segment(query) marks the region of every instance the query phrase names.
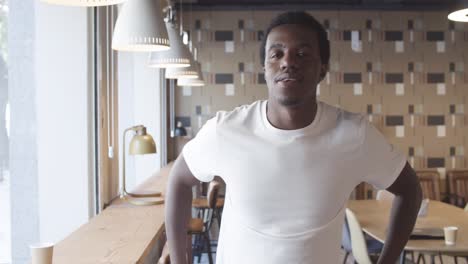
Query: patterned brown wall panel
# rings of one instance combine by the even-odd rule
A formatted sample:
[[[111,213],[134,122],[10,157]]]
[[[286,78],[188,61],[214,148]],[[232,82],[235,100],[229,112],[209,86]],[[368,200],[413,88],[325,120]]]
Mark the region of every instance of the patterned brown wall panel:
[[[319,86],[318,99],[351,111],[363,113],[387,137],[389,141],[411,157],[410,161],[417,168],[421,169],[430,165],[437,167],[443,164],[447,169],[467,167],[468,161],[465,154],[468,150],[468,72],[468,23],[449,23],[444,12],[348,11],[310,11],[320,22],[325,24],[331,45],[330,71]],[[194,48],[198,48],[198,58],[201,63],[207,85],[201,88],[176,88],[176,116],[190,116],[193,134],[197,132],[200,125],[211,117],[219,110],[229,110],[240,105],[267,98],[267,87],[262,81],[263,71],[259,57],[259,32],[264,32],[271,19],[281,11],[254,10],[250,11],[198,11],[184,15],[184,28],[190,30]],[[234,88],[227,83],[215,84],[217,74],[232,74]],[[360,33],[357,42],[352,42],[353,31]],[[234,89],[234,94],[227,95],[228,89]],[[216,42],[216,31],[220,41]],[[232,37],[232,41],[223,41]],[[392,120],[396,115],[399,120]]]

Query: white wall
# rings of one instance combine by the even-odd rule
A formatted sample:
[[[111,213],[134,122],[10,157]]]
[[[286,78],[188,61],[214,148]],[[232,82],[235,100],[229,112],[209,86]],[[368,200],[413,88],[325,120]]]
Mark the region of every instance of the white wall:
[[[141,124],[147,126],[147,132],[152,135],[156,143],[158,153],[135,156],[127,156],[127,188],[131,189],[136,185],[142,182],[161,167],[161,158],[159,153],[159,149],[161,141],[161,135],[160,98],[161,94],[160,85],[160,77],[159,70],[147,67],[148,53],[137,53],[119,52],[119,70],[118,74],[119,92],[119,137],[121,137],[124,129],[132,126]],[[130,133],[127,137],[127,154],[128,152],[128,144],[131,138]]]
[[[88,220],[90,211],[89,202],[91,174],[90,167],[92,163],[92,158],[88,156],[90,136],[89,137],[90,124],[88,120],[92,102],[88,99],[92,90],[87,76],[93,73],[88,66],[88,52],[87,13],[90,9],[79,7],[66,7],[46,4],[36,0],[35,46],[36,99],[38,164],[38,196],[40,240],[56,242],[62,239]]]

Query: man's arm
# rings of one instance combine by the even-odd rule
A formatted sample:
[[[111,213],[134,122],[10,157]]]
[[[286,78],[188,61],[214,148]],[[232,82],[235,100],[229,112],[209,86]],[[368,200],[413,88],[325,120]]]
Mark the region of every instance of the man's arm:
[[[191,217],[192,197],[192,187],[199,182],[192,174],[187,165],[182,154],[181,154],[174,163],[169,176],[166,195],[165,210],[165,225],[170,253],[171,264],[188,264],[186,255],[187,251],[187,243],[187,227]]]
[[[422,197],[422,191],[416,174],[409,164],[407,162],[399,176],[391,186],[386,189],[395,195],[393,202],[387,236],[385,242],[383,250],[378,261],[378,264],[394,264],[403,250],[413,229],[421,203]]]

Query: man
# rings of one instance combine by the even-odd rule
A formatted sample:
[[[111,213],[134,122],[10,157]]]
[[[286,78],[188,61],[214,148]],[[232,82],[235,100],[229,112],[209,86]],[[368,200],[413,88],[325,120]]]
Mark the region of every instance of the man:
[[[186,228],[190,214],[192,193],[190,188],[199,181],[211,181],[216,174],[222,177],[227,187],[224,210],[217,253],[217,264],[288,264],[303,263],[332,264],[339,263],[341,232],[347,199],[356,185],[363,181],[368,182],[381,189],[386,189],[395,194],[387,239],[378,263],[395,263],[407,241],[414,224],[421,201],[421,191],[417,177],[402,154],[388,144],[381,134],[360,115],[347,112],[316,100],[316,86],[326,75],[330,53],[326,32],[316,20],[304,12],[288,12],[275,18],[266,32],[261,51],[269,94],[267,101],[259,101],[247,106],[239,107],[230,112],[218,112],[214,118],[208,121],[193,140],[188,143],[174,165],[169,178],[166,200],[166,226],[172,264],[188,264],[185,255]]]

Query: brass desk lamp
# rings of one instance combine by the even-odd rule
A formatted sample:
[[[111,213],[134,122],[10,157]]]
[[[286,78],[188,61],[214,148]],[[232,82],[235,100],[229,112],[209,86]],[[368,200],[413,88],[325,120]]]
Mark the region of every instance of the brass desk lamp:
[[[138,205],[153,205],[160,204],[164,203],[164,199],[161,196],[161,192],[149,193],[131,193],[126,190],[126,160],[125,135],[130,131],[134,131],[135,134],[131,140],[129,148],[129,155],[136,155],[156,153],[156,145],[151,135],[147,134],[145,126],[141,125],[137,125],[124,130],[123,137],[122,146],[123,150],[122,155],[123,159],[122,164],[122,184],[120,193],[120,197],[125,200],[133,204]]]

